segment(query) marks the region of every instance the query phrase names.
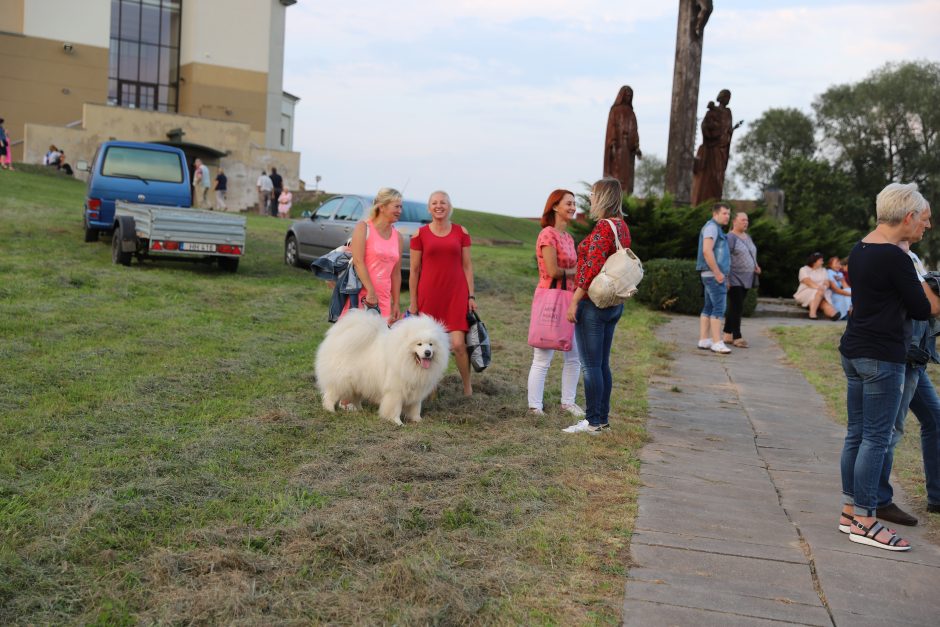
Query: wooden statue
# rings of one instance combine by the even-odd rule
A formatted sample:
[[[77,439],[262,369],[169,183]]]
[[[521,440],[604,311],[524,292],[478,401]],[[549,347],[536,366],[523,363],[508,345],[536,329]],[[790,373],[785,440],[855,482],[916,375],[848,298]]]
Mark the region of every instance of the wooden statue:
[[[732,125],[732,113],[728,105],[731,95],[730,90],[724,89],[719,93],[717,106],[712,100],[708,104],[708,110],[702,122],[703,143],[699,147],[693,164],[693,181],[691,199],[693,206],[709,200],[718,201],[722,199],[724,180],[730,153],[730,148],[733,131],[742,124]]]
[[[635,158],[643,158],[639,146],[639,140],[636,117],[632,106],[633,90],[628,86],[623,86],[609,112],[606,134],[603,175],[618,179],[624,192],[628,195],[632,194],[634,186]]]

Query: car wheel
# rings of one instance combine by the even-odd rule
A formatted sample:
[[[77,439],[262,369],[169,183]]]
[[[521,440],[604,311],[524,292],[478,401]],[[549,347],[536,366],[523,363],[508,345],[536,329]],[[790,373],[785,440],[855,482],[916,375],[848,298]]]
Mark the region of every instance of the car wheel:
[[[86,223],[84,226],[84,242],[94,242],[98,241],[99,237],[99,230],[90,228]]]
[[[122,227],[118,227],[113,230],[112,241],[112,263],[128,266],[131,264],[132,252],[123,252],[121,243],[122,237]]]
[[[228,272],[233,273],[237,272],[238,267],[240,259],[236,258],[226,257],[218,257],[218,264],[221,269]]]
[[[292,234],[287,237],[285,244],[284,260],[287,265],[297,267],[303,267],[299,256],[298,246],[296,237]]]

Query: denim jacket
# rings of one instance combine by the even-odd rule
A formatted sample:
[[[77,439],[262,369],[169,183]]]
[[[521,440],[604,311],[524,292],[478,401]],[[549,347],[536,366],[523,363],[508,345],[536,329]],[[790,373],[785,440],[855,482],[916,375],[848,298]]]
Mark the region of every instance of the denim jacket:
[[[931,362],[936,363],[940,363],[940,355],[938,355],[936,348],[936,337],[940,332],[940,319],[932,318],[927,321],[912,320],[912,336],[910,344],[923,350],[929,353]]]
[[[698,241],[698,248],[696,270],[702,272],[711,270],[705,260],[703,249],[703,236],[705,228],[710,222],[716,225],[718,235],[714,242],[713,251],[718,269],[725,275],[729,275],[731,262],[730,253],[727,242],[727,235],[717,223],[711,218],[700,230]]]

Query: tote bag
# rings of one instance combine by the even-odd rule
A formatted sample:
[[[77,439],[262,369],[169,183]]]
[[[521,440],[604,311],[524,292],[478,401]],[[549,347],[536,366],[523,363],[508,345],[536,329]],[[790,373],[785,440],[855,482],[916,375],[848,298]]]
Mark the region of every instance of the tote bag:
[[[594,279],[588,289],[588,294],[592,302],[599,308],[606,308],[623,303],[637,292],[637,287],[644,275],[642,264],[638,257],[628,248],[624,248],[621,244],[614,224],[610,219],[605,219],[613,233],[617,251],[607,258],[600,272]]]
[[[488,332],[484,324],[475,311],[468,313],[467,318],[469,325],[469,329],[466,338],[466,343],[471,365],[476,372],[481,372],[487,368],[491,362],[491,346]]]
[[[574,294],[566,289],[566,278],[562,277],[562,289],[557,289],[557,279],[552,280],[550,287],[546,288],[541,287],[536,289],[531,309],[530,326],[528,336],[528,344],[536,348],[566,351],[571,351],[574,328],[574,324],[567,320],[566,314]]]

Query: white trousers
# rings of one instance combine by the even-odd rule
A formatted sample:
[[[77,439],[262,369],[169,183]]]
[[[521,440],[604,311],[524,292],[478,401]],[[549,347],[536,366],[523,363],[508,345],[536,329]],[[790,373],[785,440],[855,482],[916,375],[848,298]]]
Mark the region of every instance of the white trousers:
[[[528,379],[528,408],[543,409],[543,398],[545,383],[555,350],[535,348],[533,358]],[[574,405],[581,368],[578,349],[575,339],[572,336],[572,349],[566,352],[560,351],[564,359],[562,371],[561,392],[561,405]]]

